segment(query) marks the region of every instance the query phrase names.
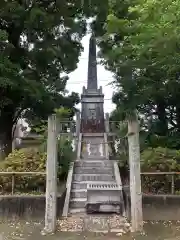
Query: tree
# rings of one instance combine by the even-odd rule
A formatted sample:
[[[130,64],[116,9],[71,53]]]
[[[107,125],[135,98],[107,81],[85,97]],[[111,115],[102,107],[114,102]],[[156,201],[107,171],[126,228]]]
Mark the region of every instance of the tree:
[[[111,8],[111,13],[108,18],[106,27],[107,32],[100,42],[102,56],[105,58],[104,65],[115,74],[115,83],[118,89],[113,101],[117,104],[118,109],[125,113],[135,108],[138,110],[140,119],[143,120],[143,128],[147,133],[147,141],[152,144],[151,138],[158,140],[160,145],[176,148],[179,148],[180,131],[179,124],[179,64],[179,27],[178,23],[179,17],[179,10],[178,1],[159,1],[139,0],[135,1],[125,1],[122,3],[118,1],[113,1],[114,4]]]
[[[173,17],[175,8],[177,12],[179,12],[178,4],[178,1],[172,2],[168,0],[166,1],[138,1],[136,6],[128,11],[136,12],[139,17],[136,22],[134,20],[133,25],[136,26],[136,30],[133,35],[129,36],[130,45],[132,46],[133,58],[133,65],[140,70],[136,78],[139,86],[141,83],[141,90],[147,98],[142,101],[151,109],[151,113],[157,117],[155,134],[156,133],[161,136],[168,134],[169,123],[176,122],[174,127],[178,130],[178,103],[177,99],[179,86],[179,82],[177,74],[179,71],[179,64],[177,64],[179,56],[177,52],[178,42],[179,37],[177,33],[179,28],[177,23],[179,16],[177,13],[176,22]],[[176,119],[171,115],[174,107],[176,110]],[[154,11],[158,8],[158,12]]]
[[[1,146],[5,146],[5,151],[7,155],[11,150],[12,132],[13,125],[16,124],[18,118],[31,113],[31,116],[39,116],[45,118],[56,108],[62,106],[66,106],[72,108],[79,100],[77,94],[66,96],[64,93],[67,78],[63,73],[68,73],[76,68],[79,54],[82,49],[80,41],[85,33],[86,25],[84,15],[84,9],[79,0],[74,3],[70,1],[56,1],[52,0],[48,1],[39,1],[29,0],[31,1],[12,0],[8,1],[2,0],[0,4],[0,132]]]

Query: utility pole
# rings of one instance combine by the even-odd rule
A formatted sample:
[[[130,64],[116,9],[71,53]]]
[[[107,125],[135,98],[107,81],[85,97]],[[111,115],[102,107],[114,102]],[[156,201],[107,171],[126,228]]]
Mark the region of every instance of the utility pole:
[[[140,166],[140,156],[139,135],[139,124],[137,116],[137,114],[134,115],[136,116],[128,118],[128,135],[129,155],[130,175],[130,187],[131,207],[131,214],[132,230],[133,232],[142,231],[143,229],[143,224],[142,203],[141,183]]]
[[[45,227],[43,233],[46,234],[55,232],[56,228],[56,223],[57,193],[57,129],[58,131],[57,123],[57,119],[55,114],[52,115],[48,117],[48,130],[47,149],[47,153],[46,174],[46,199],[45,220]]]

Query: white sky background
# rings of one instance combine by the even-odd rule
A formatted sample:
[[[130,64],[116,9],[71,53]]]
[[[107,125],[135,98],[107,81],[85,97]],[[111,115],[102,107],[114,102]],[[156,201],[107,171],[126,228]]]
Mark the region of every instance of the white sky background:
[[[67,83],[66,89],[70,92],[75,91],[73,92],[78,92],[81,96],[83,86],[87,87],[87,82],[88,66],[88,62],[89,44],[90,34],[87,34],[82,40],[82,44],[84,48],[84,50],[81,55],[79,59],[79,61],[77,69],[69,75],[69,79]],[[104,112],[111,112],[115,107],[116,106],[111,102],[113,92],[113,88],[111,85],[107,85],[113,81],[113,77],[111,72],[107,71],[102,65],[98,64],[97,66],[98,84],[99,87],[102,86],[105,100],[104,103]],[[80,109],[81,105],[76,106]],[[97,54],[98,52],[98,47],[97,49]],[[106,99],[110,99],[111,100],[106,100]]]

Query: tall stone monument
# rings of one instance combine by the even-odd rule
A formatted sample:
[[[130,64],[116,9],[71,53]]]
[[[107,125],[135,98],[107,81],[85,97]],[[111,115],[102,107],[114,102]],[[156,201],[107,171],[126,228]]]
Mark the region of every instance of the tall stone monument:
[[[88,71],[87,88],[83,87],[83,89],[81,97],[82,108],[81,117],[81,132],[104,132],[104,95],[102,92],[102,87],[98,88],[97,79],[97,69],[96,48],[96,41],[94,37],[95,36],[91,36],[89,44],[89,52]]]

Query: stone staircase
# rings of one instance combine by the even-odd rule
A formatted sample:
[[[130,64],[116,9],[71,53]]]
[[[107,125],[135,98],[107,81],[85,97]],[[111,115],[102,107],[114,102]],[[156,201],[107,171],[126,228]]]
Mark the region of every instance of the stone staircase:
[[[116,184],[113,161],[109,160],[106,155],[106,147],[104,143],[105,141],[104,134],[96,134],[92,135],[84,134],[82,138],[81,151],[81,159],[74,162],[72,179],[70,195],[69,208],[69,214],[82,213],[86,211],[85,207],[87,202],[87,185],[90,184],[107,184],[105,183],[112,184]]]
[[[69,172],[66,187],[67,188],[65,202],[63,210],[63,216],[65,217],[70,216],[76,214],[83,214],[90,211],[98,211],[96,207],[101,208],[100,212],[101,211],[107,211],[101,209],[105,209],[110,208],[116,209],[120,209],[124,211],[122,196],[122,186],[120,177],[118,167],[116,162],[108,159],[108,154],[107,156],[108,149],[108,145],[104,143],[106,143],[106,138],[105,134],[97,134],[84,134],[80,137],[78,149],[79,149],[79,153],[76,161],[73,162]],[[117,206],[122,203],[122,207],[119,205],[119,208]],[[113,205],[110,204],[113,200]]]
[[[87,200],[87,184],[90,183],[109,183],[116,184],[113,166],[113,161],[107,160],[88,160],[81,159],[83,160],[76,161],[74,164],[74,170],[71,188],[70,202],[69,207],[69,213],[81,213],[85,212],[85,207]]]

